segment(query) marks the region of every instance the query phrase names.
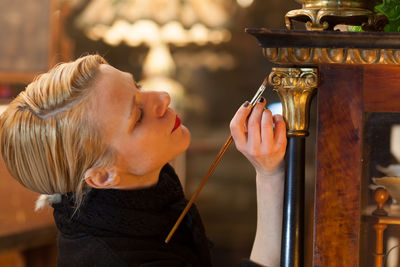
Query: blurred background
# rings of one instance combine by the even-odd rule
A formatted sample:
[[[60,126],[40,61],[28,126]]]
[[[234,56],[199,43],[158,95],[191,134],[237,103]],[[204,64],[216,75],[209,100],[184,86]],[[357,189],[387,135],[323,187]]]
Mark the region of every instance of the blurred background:
[[[0,102],[3,107],[30,82],[37,73],[43,72],[58,62],[72,60],[83,55],[96,53],[104,56],[109,63],[117,68],[132,73],[145,90],[164,90],[169,92],[173,99],[172,104],[192,134],[192,142],[187,152],[172,162],[180,175],[189,199],[229,134],[229,123],[237,108],[246,100],[250,100],[273,66],[264,58],[255,38],[245,33],[245,28],[256,28],[283,29],[285,12],[300,7],[294,0],[73,0],[0,0]],[[238,266],[240,259],[249,257],[256,226],[255,172],[246,160],[231,146],[200,195],[197,204],[205,224],[208,236],[213,243],[213,259],[215,266]],[[0,266],[54,266],[56,257],[55,238],[56,234],[50,209],[35,213],[33,209],[37,195],[29,192],[13,181],[2,163],[0,167],[0,210]],[[269,89],[264,95],[276,114],[280,107],[278,96]],[[308,206],[312,207],[312,181],[307,183]],[[313,177],[313,167],[308,164],[306,177]],[[310,139],[314,136],[315,127],[311,118]],[[307,147],[308,157],[312,157],[313,148]]]

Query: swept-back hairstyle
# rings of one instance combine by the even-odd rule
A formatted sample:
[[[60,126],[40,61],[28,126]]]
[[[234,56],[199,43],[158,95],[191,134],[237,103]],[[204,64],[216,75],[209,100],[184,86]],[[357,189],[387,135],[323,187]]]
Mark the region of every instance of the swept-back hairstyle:
[[[112,150],[104,144],[99,125],[95,121],[91,115],[91,106],[90,96],[92,85],[96,78],[100,64],[107,64],[101,56],[95,55],[89,55],[68,63],[59,64],[46,73],[39,76],[22,92],[12,101],[6,110],[0,117],[0,152],[10,173],[16,180],[29,189],[42,194],[64,194],[70,192],[75,192],[77,206],[81,204],[83,188],[87,185],[84,181],[84,175],[87,170],[93,167],[107,166],[112,163],[114,158]]]

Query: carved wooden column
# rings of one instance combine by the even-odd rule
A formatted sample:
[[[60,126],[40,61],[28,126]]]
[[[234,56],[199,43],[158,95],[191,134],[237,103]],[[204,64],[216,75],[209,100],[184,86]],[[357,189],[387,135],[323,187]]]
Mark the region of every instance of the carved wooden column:
[[[283,116],[287,126],[288,146],[287,144],[286,162],[284,203],[281,252],[281,266],[302,266],[304,261],[304,252],[303,248],[304,238],[303,232],[304,226],[304,215],[305,153],[305,138],[308,134],[309,120],[309,112],[311,99],[318,84],[318,78],[317,69],[309,68],[273,68],[269,78],[269,83],[278,94],[281,100],[283,108]]]
[[[384,250],[383,237],[383,233],[387,226],[386,224],[380,224],[378,223],[373,226],[376,232],[376,248],[374,257],[375,259],[375,267],[382,267],[383,265]]]

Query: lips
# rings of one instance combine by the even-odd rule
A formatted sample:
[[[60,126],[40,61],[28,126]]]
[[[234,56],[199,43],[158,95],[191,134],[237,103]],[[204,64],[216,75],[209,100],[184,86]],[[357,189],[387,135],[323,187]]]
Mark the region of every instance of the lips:
[[[177,114],[176,117],[176,118],[174,126],[171,132],[173,132],[181,125],[181,121],[179,117],[178,116]]]

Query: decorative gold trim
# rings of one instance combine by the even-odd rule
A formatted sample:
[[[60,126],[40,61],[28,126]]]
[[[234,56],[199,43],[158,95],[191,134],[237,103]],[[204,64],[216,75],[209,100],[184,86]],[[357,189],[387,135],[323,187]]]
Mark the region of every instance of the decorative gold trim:
[[[336,64],[379,64],[400,65],[400,50],[394,49],[395,50],[385,49],[362,49],[340,48],[262,48],[262,51],[265,58],[274,63],[278,64],[287,65],[300,64],[305,66],[310,65],[314,65],[323,63]]]
[[[285,22],[287,30],[293,30],[293,20],[300,21],[306,23],[307,30],[317,31],[326,30],[333,30],[335,26],[339,24],[352,25],[357,25],[362,26],[365,31],[383,31],[384,26],[388,23],[386,16],[373,12],[373,1],[367,0],[344,0],[340,1],[334,0],[295,0],[298,2],[302,3],[302,9],[292,10],[285,15]]]
[[[278,94],[281,100],[283,109],[283,116],[285,120],[288,131],[287,132],[287,136],[308,136],[310,102],[315,91],[318,85],[318,71],[314,68],[273,68],[269,76],[269,82]]]
[[[297,2],[301,4],[302,4],[303,8],[324,8],[331,7],[338,8],[343,8],[343,7],[347,8],[352,7],[350,8],[355,8],[372,9],[373,7],[373,2],[372,4],[370,3],[374,1],[368,0],[339,0],[341,1],[335,0],[294,0]]]

